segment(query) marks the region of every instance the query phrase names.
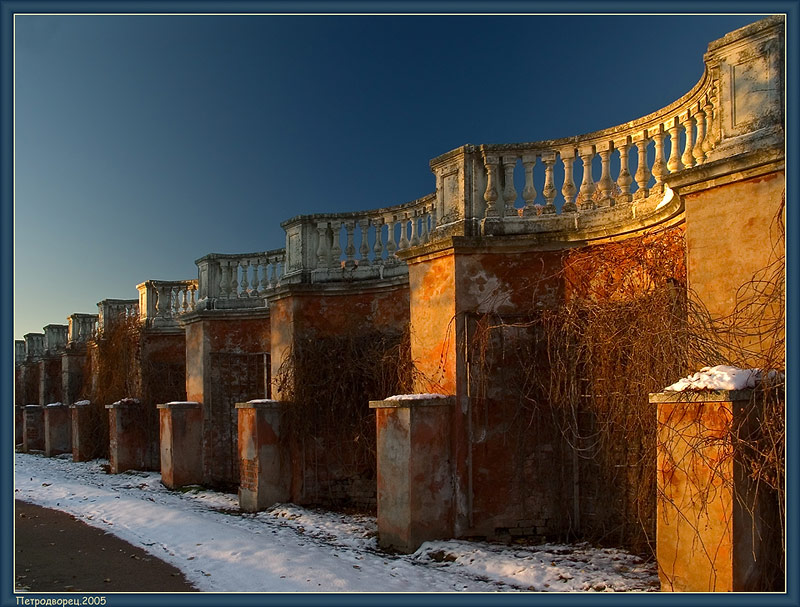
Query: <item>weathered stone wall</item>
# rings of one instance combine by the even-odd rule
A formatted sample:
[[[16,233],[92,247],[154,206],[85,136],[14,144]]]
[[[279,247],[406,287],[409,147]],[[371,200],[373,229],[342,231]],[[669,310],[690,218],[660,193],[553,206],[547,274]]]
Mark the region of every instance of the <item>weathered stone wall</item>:
[[[294,409],[285,443],[291,454],[292,470],[291,496],[294,503],[338,506],[345,505],[368,509],[375,508],[375,460],[362,458],[365,441],[374,446],[375,436],[374,414],[367,409],[369,398],[390,396],[355,393],[351,396],[359,402],[340,402],[342,393],[370,380],[348,368],[347,386],[341,384],[343,375],[327,363],[324,368],[292,367],[299,361],[306,361],[325,354],[326,345],[335,351],[337,339],[345,338],[368,346],[383,339],[402,335],[408,326],[409,294],[407,285],[400,283],[374,288],[339,290],[293,287],[271,302],[273,398],[292,400],[296,407],[306,407],[308,413]],[[322,412],[317,408],[327,402],[346,407],[364,406],[364,415],[358,415],[357,427],[345,428],[340,424],[332,425],[314,417]],[[305,382],[304,377],[311,377],[323,384],[314,403],[295,402],[294,396],[285,392],[298,393],[291,382]],[[372,360],[359,362],[378,367],[380,360]],[[285,386],[287,372],[294,378]],[[309,356],[300,357],[300,348]],[[342,415],[350,418],[350,413],[342,411]],[[284,382],[283,392],[277,390]],[[335,411],[325,413],[337,416]]]
[[[580,373],[580,369],[551,368],[548,335],[542,334],[538,319],[545,310],[557,311],[573,300],[587,299],[599,306],[633,300],[655,286],[680,289],[685,280],[682,225],[656,235],[632,235],[620,242],[609,241],[557,250],[525,245],[522,241],[499,243],[454,238],[428,247],[410,260],[412,356],[420,371],[415,391],[457,395],[452,424],[453,471],[456,489],[455,535],[507,539],[519,536],[602,536],[636,509],[636,471],[602,470],[596,449],[576,436],[593,434],[596,413],[586,404],[584,392],[576,392],[575,403],[554,402],[535,377],[560,379],[560,373]],[[634,450],[619,455],[622,467],[632,465]],[[576,378],[575,389],[586,389],[593,378]]]
[[[172,401],[183,401],[186,397],[185,380],[186,360],[185,337],[183,332],[164,332],[144,330],[141,336],[140,347],[141,401],[148,442],[146,461],[147,469],[160,470],[159,423],[159,415],[157,404]]]
[[[753,297],[754,292],[764,288],[763,284],[755,285],[755,289],[741,289],[754,278],[765,280],[770,276],[758,273],[782,256],[785,244],[780,224],[783,220],[782,199],[786,188],[784,171],[780,170],[745,179],[733,181],[724,177],[706,180],[702,184],[685,186],[686,224],[689,287],[704,304],[713,317],[719,319],[734,313],[736,306]],[[766,322],[783,314],[782,301],[771,304],[778,307],[773,310],[767,309],[764,319],[755,317],[752,312],[744,311],[740,320],[750,325],[753,333],[757,332],[759,322]],[[773,335],[766,342],[763,335],[741,343],[744,347],[766,352],[775,346]],[[760,363],[757,353],[751,360],[740,361],[743,366]]]
[[[185,318],[186,399],[203,404],[203,482],[208,485],[233,486],[239,483],[237,414],[235,403],[269,396],[268,377],[269,373],[270,331],[269,311],[265,310],[195,312]]]

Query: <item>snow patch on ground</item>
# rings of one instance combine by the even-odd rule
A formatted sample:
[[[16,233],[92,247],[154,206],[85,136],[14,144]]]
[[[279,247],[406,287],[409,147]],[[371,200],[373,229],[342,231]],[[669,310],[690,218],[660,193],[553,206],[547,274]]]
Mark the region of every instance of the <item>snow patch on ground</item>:
[[[240,512],[236,495],[216,492],[197,486],[171,492],[163,486],[159,473],[133,471],[115,475],[107,474],[107,461],[72,462],[69,454],[51,458],[36,454],[15,454],[15,498],[67,512],[79,519],[113,534],[178,567],[199,590],[214,592],[394,592],[653,591],[659,589],[655,565],[621,550],[593,548],[586,544],[568,545],[511,546],[482,542],[450,541],[427,542],[412,555],[393,555],[380,550],[377,544],[377,525],[374,517],[303,508],[290,504],[279,504],[266,511],[252,514]]]

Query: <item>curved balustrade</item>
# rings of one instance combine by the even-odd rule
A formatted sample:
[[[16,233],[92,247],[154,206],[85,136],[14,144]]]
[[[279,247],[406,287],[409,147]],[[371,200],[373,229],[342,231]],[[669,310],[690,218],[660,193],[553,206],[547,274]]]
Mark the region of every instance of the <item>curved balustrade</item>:
[[[25,353],[26,359],[30,360],[39,359],[44,355],[45,349],[45,337],[44,333],[29,333],[24,335],[25,349]]]
[[[149,280],[136,286],[139,291],[139,306],[140,320],[148,327],[162,326],[177,326],[177,317],[181,314],[194,310],[196,306],[196,293],[198,289],[198,283],[197,279],[175,281]]]
[[[98,333],[109,330],[116,322],[139,317],[139,301],[136,299],[132,300],[106,299],[98,303]]]
[[[84,314],[76,313],[68,317],[68,344],[85,343],[95,338],[98,330],[98,314]]]
[[[51,355],[61,350],[66,346],[68,337],[68,325],[59,325],[51,324],[44,327],[45,343],[45,351]]]
[[[405,265],[394,255],[399,251],[428,242],[436,225],[435,193],[407,203],[366,212],[322,214],[299,216],[282,223],[287,235],[288,252],[287,257],[287,277],[304,272],[311,272],[312,282],[330,281],[345,279],[386,278],[405,271]]]
[[[265,253],[246,255],[211,255],[198,260],[200,301],[209,308],[226,301],[222,307],[253,307],[266,304],[264,297],[276,283],[333,282],[401,277],[408,270],[396,253],[449,235],[474,237],[512,234],[541,235],[550,242],[586,240],[630,232],[678,217],[683,204],[666,185],[676,173],[761,147],[783,145],[782,66],[782,17],[775,15],[709,44],[703,76],[687,94],[660,110],[624,124],[583,135],[529,143],[466,145],[433,159],[430,165],[436,181],[435,193],[408,203],[365,212],[304,215],[285,220],[286,250],[271,252],[281,256],[280,269],[274,279],[258,269],[273,265]]]
[[[654,211],[664,197],[666,177],[672,173],[703,164],[719,140],[718,78],[707,68],[701,79],[686,95],[663,109],[622,125],[578,136],[529,143],[464,146],[430,161],[437,178],[437,199],[444,216],[466,221],[462,233],[498,234],[505,233],[567,232],[582,228],[601,227],[605,229]],[[523,180],[521,192],[514,186]]]
[[[284,248],[264,252],[244,254],[209,254],[196,261],[199,276],[196,308],[207,309],[216,307],[233,308],[243,308],[264,307],[266,303],[266,296],[279,285],[284,272],[285,259]]]

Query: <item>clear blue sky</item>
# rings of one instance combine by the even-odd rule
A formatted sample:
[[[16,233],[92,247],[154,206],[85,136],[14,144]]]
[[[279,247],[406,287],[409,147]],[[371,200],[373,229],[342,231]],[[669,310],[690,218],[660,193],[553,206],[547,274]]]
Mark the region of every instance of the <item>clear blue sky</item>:
[[[15,16],[15,339],[51,323],[63,324],[73,312],[94,313],[101,298],[136,298],[135,285],[147,279],[196,278],[194,260],[210,252],[251,252],[284,246],[281,220],[304,213],[364,210],[404,202],[432,192],[436,184],[427,164],[431,158],[464,144],[530,141],[574,135],[616,125],[657,110],[687,92],[701,78],[707,43],[762,16],[731,16],[62,16]]]

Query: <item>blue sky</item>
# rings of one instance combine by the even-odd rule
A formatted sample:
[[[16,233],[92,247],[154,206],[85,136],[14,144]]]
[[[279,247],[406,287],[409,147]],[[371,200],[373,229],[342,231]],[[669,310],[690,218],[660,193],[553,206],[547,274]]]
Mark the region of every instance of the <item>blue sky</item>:
[[[412,200],[434,191],[428,160],[465,143],[506,143],[563,137],[613,126],[655,111],[686,93],[701,77],[707,43],[762,16],[750,15],[566,16],[278,16],[70,16],[15,16],[15,216],[14,335],[16,339],[76,312],[96,313],[96,303],[105,298],[136,298],[136,284],[148,279],[196,278],[194,260],[209,252],[252,252],[284,246],[281,221],[297,214],[371,209]]]

